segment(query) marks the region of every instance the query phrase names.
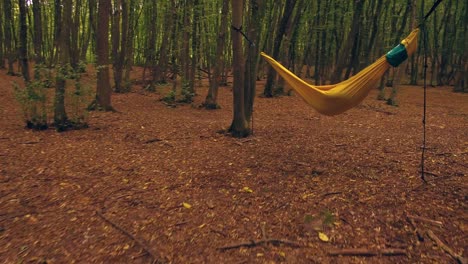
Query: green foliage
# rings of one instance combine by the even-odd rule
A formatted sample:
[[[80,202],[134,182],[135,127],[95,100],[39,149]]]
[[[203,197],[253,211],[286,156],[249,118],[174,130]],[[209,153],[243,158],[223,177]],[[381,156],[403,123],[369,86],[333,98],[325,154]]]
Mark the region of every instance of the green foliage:
[[[48,128],[48,115],[47,106],[48,100],[46,87],[43,82],[39,80],[40,81],[34,81],[27,84],[26,87],[22,88],[15,82],[13,85],[15,98],[18,102],[20,104],[23,117],[25,123],[27,128],[38,130],[43,130]]]
[[[162,102],[163,101],[170,104],[175,103],[176,95],[176,91],[174,90],[172,90],[162,98]]]
[[[322,222],[324,226],[329,226],[333,225],[336,220],[334,215],[327,209],[323,211],[322,211],[321,215],[321,219],[324,221]]]
[[[80,80],[81,76],[75,80],[75,86],[73,91],[68,94],[69,106],[69,112],[68,116],[70,121],[75,128],[87,127],[88,120],[89,116],[89,112],[87,111],[87,107],[92,99],[92,89],[88,86],[83,86]]]
[[[53,72],[43,65],[37,65],[34,69],[34,80],[26,84],[24,88],[17,83],[13,83],[14,92],[15,98],[20,105],[24,121],[27,128],[38,130],[42,130],[47,129],[50,125],[50,118],[52,115],[52,109],[53,95],[52,90],[48,89],[52,84],[50,80],[54,79]],[[66,79],[71,79],[75,80],[74,89],[70,89],[66,95],[67,107],[69,118],[69,122],[66,129],[74,128],[74,129],[87,127],[88,115],[86,108],[92,98],[92,92],[90,87],[84,86],[81,82],[81,75],[82,67],[78,67],[78,71],[74,71],[70,65],[58,66],[55,73],[56,77]]]
[[[191,103],[193,102],[193,98],[195,95],[194,93],[190,91],[189,87],[189,83],[185,81],[181,91],[181,97],[178,101],[178,102],[183,103]]]

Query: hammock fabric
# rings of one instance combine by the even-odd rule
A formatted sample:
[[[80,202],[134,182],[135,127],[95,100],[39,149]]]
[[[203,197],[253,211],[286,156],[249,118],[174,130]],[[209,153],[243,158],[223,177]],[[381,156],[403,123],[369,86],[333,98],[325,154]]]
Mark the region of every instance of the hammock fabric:
[[[275,60],[269,56],[262,52],[261,54],[271,65],[300,96],[310,105],[320,113],[326,115],[335,115],[340,114],[356,106],[367,96],[371,89],[375,88],[380,79],[390,66],[397,66],[416,51],[417,47],[419,28],[416,28],[397,46],[372,64],[350,78],[337,84],[318,86],[312,85],[305,82]]]

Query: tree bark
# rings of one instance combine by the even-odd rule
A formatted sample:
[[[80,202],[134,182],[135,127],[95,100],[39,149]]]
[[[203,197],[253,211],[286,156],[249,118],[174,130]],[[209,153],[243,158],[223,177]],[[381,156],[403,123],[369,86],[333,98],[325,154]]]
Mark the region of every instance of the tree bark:
[[[217,101],[218,93],[218,89],[220,84],[221,74],[221,69],[224,62],[222,60],[226,39],[229,5],[229,0],[223,0],[221,15],[221,20],[220,25],[218,29],[218,35],[216,47],[216,51],[215,56],[213,60],[213,75],[210,79],[209,89],[204,104],[205,108],[210,109],[215,109],[219,108]]]
[[[354,59],[357,57],[359,36],[359,28],[361,21],[361,17],[364,1],[362,0],[355,0],[354,5],[354,11],[352,21],[351,29],[348,35],[343,48],[339,52],[337,65],[332,77],[331,83],[337,83],[341,81],[341,76],[344,68],[348,65],[348,70],[346,75],[349,76]],[[348,58],[351,58],[349,64],[348,62]]]
[[[109,19],[111,11],[111,0],[98,0],[98,14],[97,37],[97,64],[96,62],[97,70],[97,83],[95,104],[91,108],[107,111],[112,111],[114,110],[111,104],[111,96],[112,92],[109,75],[109,41],[108,37],[109,31]]]
[[[244,86],[244,57],[242,43],[242,34],[235,29],[241,29],[243,16],[243,1],[231,0],[232,16],[232,25],[231,34],[233,58],[233,109],[233,120],[231,125],[229,131],[234,137],[247,137],[250,133],[249,125],[245,117]]]
[[[15,75],[13,64],[16,58],[13,46],[14,40],[12,17],[12,11],[11,0],[4,0],[4,24],[5,46],[5,52],[6,50],[8,68],[7,73],[9,75]]]
[[[43,50],[42,44],[43,40],[42,27],[42,18],[41,5],[39,0],[33,0],[32,3],[33,15],[34,23],[34,32],[33,36],[35,59],[36,64],[42,64],[43,62],[43,53],[42,48]]]
[[[69,58],[70,36],[69,31],[71,11],[71,0],[55,0],[55,6],[64,6],[62,15],[62,9],[58,12],[55,13],[56,19],[60,18],[59,24],[61,25],[60,30],[56,32],[57,56],[58,56],[55,89],[54,112],[54,124],[58,132],[68,129],[69,123],[65,108],[65,94],[67,74],[67,65],[69,62]]]
[[[28,59],[27,31],[26,14],[26,5],[25,0],[19,0],[20,22],[20,44],[19,51],[21,67],[22,71],[22,75],[26,83],[30,82],[29,66]]]
[[[259,43],[261,32],[262,25],[265,12],[262,12],[264,6],[263,4],[264,0],[250,0],[249,25],[248,38],[254,42],[247,46],[247,60],[245,69],[244,82],[245,89],[244,98],[244,110],[246,122],[250,124],[253,112],[253,107],[256,90],[257,71],[257,67],[259,59],[259,46],[255,43]]]
[[[3,10],[3,6],[4,2],[2,1],[0,1],[0,14],[3,16],[0,16],[0,58],[0,69],[5,69],[5,48],[4,41],[5,43],[4,29],[2,25],[6,24],[5,23],[3,20],[4,13]]]
[[[275,37],[273,50],[272,57],[278,60],[278,57],[283,37],[286,31],[287,25],[290,19],[295,6],[297,0],[286,0],[284,10],[279,24],[277,33]],[[273,97],[273,90],[274,82],[276,75],[276,71],[270,66],[267,75],[267,79],[263,93],[265,97]]]

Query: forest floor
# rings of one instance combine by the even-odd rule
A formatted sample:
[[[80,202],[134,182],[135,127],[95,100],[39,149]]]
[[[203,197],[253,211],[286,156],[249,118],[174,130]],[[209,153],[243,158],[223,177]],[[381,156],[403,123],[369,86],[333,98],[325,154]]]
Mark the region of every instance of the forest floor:
[[[341,115],[330,117],[320,115],[294,95],[270,99],[256,97],[253,135],[239,140],[219,132],[228,127],[232,119],[232,93],[229,87],[220,88],[219,100],[222,109],[206,110],[198,107],[206,94],[206,87],[199,87],[193,104],[169,107],[159,100],[164,94],[147,92],[136,85],[132,93],[112,95],[113,105],[118,112],[92,112],[89,117],[89,128],[59,133],[52,129],[41,131],[26,130],[10,83],[21,78],[8,76],[0,69],[0,263],[151,263],[162,263],[457,263],[444,249],[466,259],[468,252],[467,178],[468,170],[468,94],[454,94],[449,87],[428,88],[426,184],[420,179],[423,91],[421,87],[403,86],[399,92],[400,107],[392,107],[376,99],[376,90],[359,106]],[[340,251],[354,256],[331,256]],[[445,246],[434,243],[438,238]]]

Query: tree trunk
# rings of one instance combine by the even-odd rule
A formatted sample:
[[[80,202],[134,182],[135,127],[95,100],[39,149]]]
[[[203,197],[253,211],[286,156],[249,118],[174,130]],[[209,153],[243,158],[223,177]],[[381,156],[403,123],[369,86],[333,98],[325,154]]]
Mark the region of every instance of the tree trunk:
[[[108,37],[109,33],[109,19],[111,12],[111,0],[98,0],[98,8],[97,41],[97,61],[96,65],[97,69],[97,79],[96,98],[94,103],[91,107],[91,109],[97,109],[107,111],[112,111],[114,110],[111,104],[111,96],[112,92],[109,75],[109,41]]]
[[[70,21],[72,0],[63,0],[63,2],[59,0],[55,0],[56,6],[63,6],[63,15],[61,9],[59,14],[56,10],[56,19],[60,18],[60,31],[56,31],[57,54],[58,56],[55,89],[54,120],[54,124],[58,132],[59,131],[65,131],[69,126],[69,122],[65,108],[65,94],[67,74],[67,65],[69,61],[70,33]]]
[[[197,71],[198,59],[198,43],[199,35],[198,33],[199,29],[200,11],[199,0],[192,0],[193,4],[192,9],[193,9],[192,24],[192,33],[191,40],[192,38],[191,55],[191,66],[189,84],[188,90],[190,94],[189,96],[191,97],[195,95],[195,77]]]
[[[364,1],[362,0],[355,0],[354,5],[354,10],[351,28],[343,47],[339,52],[337,65],[332,77],[331,83],[337,83],[341,81],[341,76],[344,68],[348,65],[348,69],[346,75],[349,76],[352,64],[357,55],[358,49],[359,29]],[[351,57],[349,64],[348,62],[348,58]]]
[[[150,67],[152,79],[147,87],[147,90],[153,92],[155,91],[155,84],[159,82],[159,76],[160,74],[158,70],[158,65],[156,64],[157,58],[156,42],[157,32],[157,25],[154,21],[156,20],[157,16],[157,10],[156,1],[151,1],[145,9],[145,23],[147,30],[147,42],[145,52],[146,55],[145,68]],[[145,81],[145,77],[143,77],[143,81]],[[166,36],[167,38],[167,32],[165,32]],[[167,41],[166,39],[162,41]],[[169,23],[168,21],[165,23]]]
[[[393,106],[398,106],[397,98],[396,98],[398,93],[398,89],[400,85],[402,76],[407,65],[408,61],[407,59],[406,61],[402,63],[399,67],[395,68],[394,73],[392,85],[392,88],[390,96],[387,100],[387,104]],[[399,43],[399,41],[402,36],[404,31],[405,31],[408,14],[411,10],[412,6],[411,0],[407,0],[406,7],[401,25],[396,34],[393,42],[395,43]]]
[[[125,71],[123,82],[124,82],[124,87],[123,87],[125,91],[130,91],[131,88],[130,73],[132,69],[134,52],[133,51],[133,43],[135,31],[135,25],[137,20],[135,17],[135,0],[130,0],[129,10],[128,17],[128,30],[126,40],[124,44],[125,46],[125,57],[124,61]]]
[[[231,29],[232,48],[233,56],[233,107],[233,120],[231,125],[229,131],[234,137],[247,137],[250,133],[249,124],[245,118],[244,85],[244,57],[242,43],[242,36],[240,32],[235,29],[241,29],[243,16],[243,1],[231,0],[232,16],[232,25],[233,29]]]
[[[42,16],[40,0],[33,0],[32,3],[33,15],[34,23],[34,35],[33,33],[34,50],[35,56],[34,56],[36,64],[42,64],[43,62],[43,55],[42,48],[43,50],[42,44],[43,40],[42,27]]]
[[[1,13],[0,20],[0,62],[0,69],[5,69],[5,47],[4,43],[5,41],[4,30],[3,26],[5,23],[3,20],[4,14],[3,10],[3,6],[4,2],[2,1],[0,1],[0,15]]]
[[[22,71],[22,75],[26,83],[30,83],[29,65],[28,61],[27,38],[27,34],[26,11],[26,5],[25,0],[19,0],[20,22],[20,42],[19,51],[21,67]]]
[[[221,15],[221,21],[220,25],[218,29],[218,35],[216,47],[216,51],[215,56],[213,62],[213,75],[210,79],[209,89],[204,104],[205,108],[210,109],[215,109],[219,108],[217,103],[218,89],[220,84],[221,74],[221,69],[223,64],[222,57],[224,52],[224,48],[226,40],[228,12],[229,10],[229,0],[223,0]]]
[[[5,46],[5,52],[6,50],[8,68],[7,73],[9,75],[15,75],[13,64],[15,60],[15,54],[13,46],[14,40],[12,17],[12,11],[11,0],[4,0],[4,24]]]
[[[297,1],[295,0],[286,0],[284,10],[279,24],[277,33],[275,37],[273,50],[272,57],[278,60],[278,57],[283,37],[286,31],[287,25],[291,17],[295,5]],[[276,71],[271,67],[270,67],[267,75],[267,79],[263,93],[265,97],[273,97],[273,90],[274,82],[276,75]]]
[[[119,0],[115,2],[113,25],[113,36],[112,34],[113,42],[113,67],[115,87],[115,92],[119,93],[124,92],[123,85],[122,87],[123,70],[125,66],[127,42],[128,30],[129,27],[128,8],[127,0]]]
[[[249,18],[249,30],[247,33],[249,39],[254,42],[247,46],[247,60],[245,69],[244,82],[245,89],[244,98],[244,110],[246,122],[250,123],[252,117],[254,100],[256,92],[257,68],[258,63],[259,59],[259,46],[255,43],[258,43],[260,39],[261,31],[263,20],[265,12],[260,11],[264,9],[263,0],[250,0],[249,7],[250,7]]]

